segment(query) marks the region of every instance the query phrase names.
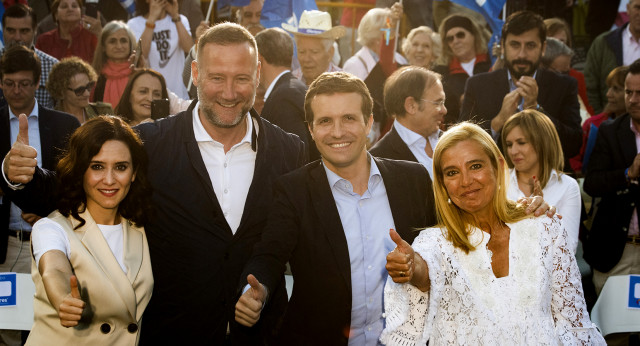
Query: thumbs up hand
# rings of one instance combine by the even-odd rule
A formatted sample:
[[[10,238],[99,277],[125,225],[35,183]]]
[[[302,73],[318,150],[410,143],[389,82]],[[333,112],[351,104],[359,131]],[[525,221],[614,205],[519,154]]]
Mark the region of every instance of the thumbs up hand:
[[[414,273],[414,252],[411,246],[401,238],[399,234],[394,230],[390,228],[390,235],[397,247],[387,255],[387,261],[386,268],[395,283],[403,283],[411,281]]]
[[[240,298],[235,308],[235,320],[242,325],[249,327],[251,327],[257,323],[260,317],[261,311],[267,296],[267,289],[256,279],[254,275],[250,274],[247,277],[247,281],[250,287]]]
[[[28,125],[27,115],[23,114],[19,114],[19,130],[16,141],[5,158],[3,169],[5,176],[13,183],[20,183],[25,184],[31,181],[35,172],[35,168],[37,165],[37,152],[34,147],[29,146]]]
[[[60,324],[65,327],[72,327],[78,325],[85,306],[85,302],[81,298],[76,276],[72,275],[70,278],[70,292],[63,300],[59,307]]]

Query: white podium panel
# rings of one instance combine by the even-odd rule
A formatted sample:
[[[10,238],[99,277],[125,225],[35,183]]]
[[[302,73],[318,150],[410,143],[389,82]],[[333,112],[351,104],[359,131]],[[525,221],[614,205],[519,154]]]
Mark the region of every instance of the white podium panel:
[[[33,302],[35,291],[35,287],[30,274],[17,273],[16,278],[16,306],[8,306],[6,307],[0,306],[0,329],[23,330],[31,330],[34,321]]]

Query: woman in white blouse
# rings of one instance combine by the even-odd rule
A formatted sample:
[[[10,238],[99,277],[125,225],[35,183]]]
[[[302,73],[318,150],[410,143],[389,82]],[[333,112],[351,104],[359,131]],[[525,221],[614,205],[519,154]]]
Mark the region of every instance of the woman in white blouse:
[[[424,345],[428,340],[430,345],[456,344],[499,345],[557,345],[561,344],[604,345],[604,340],[589,319],[583,295],[578,267],[567,246],[565,233],[557,217],[530,217],[525,214],[525,206],[506,199],[506,164],[492,138],[477,125],[462,123],[451,128],[440,138],[434,154],[434,192],[439,225],[435,228],[423,230],[411,246],[391,230],[391,236],[398,245],[387,257],[387,269],[390,275],[385,287],[384,305],[386,322],[380,341],[392,345]]]
[[[567,232],[567,240],[568,248],[575,254],[578,243],[582,199],[579,186],[576,180],[562,173],[564,159],[561,144],[553,122],[544,114],[534,110],[525,110],[510,117],[504,125],[502,132],[502,146],[506,153],[506,161],[510,169],[507,197],[512,200],[517,200],[521,197],[528,197],[534,194],[542,196],[547,203],[556,207],[558,212],[562,217],[562,224]],[[539,190],[534,192],[536,185]]]
[[[92,119],[76,130],[70,139],[68,149],[58,164],[59,191],[58,210],[33,225],[32,241],[33,253],[32,275],[36,288],[34,303],[34,324],[26,345],[134,345],[138,343],[141,319],[152,293],[153,281],[146,236],[142,227],[150,214],[150,186],[146,177],[147,157],[139,137],[121,118],[101,116]]]

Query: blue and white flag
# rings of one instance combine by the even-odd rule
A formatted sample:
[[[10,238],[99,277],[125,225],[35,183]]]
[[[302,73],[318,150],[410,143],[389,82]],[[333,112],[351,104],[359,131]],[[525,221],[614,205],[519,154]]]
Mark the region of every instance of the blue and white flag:
[[[130,16],[134,16],[135,11],[136,9],[135,0],[119,0],[120,3],[123,8],[127,11]]]
[[[301,15],[304,10],[318,10],[315,0],[265,0],[262,11],[261,18],[261,23],[265,28],[276,27],[281,27],[282,23],[286,22],[297,27],[297,20]]]

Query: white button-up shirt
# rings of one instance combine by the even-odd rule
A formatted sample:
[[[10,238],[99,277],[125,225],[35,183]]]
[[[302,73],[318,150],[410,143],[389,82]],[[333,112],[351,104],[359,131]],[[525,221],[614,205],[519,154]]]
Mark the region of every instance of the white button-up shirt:
[[[251,115],[247,114],[245,118],[246,133],[242,140],[225,153],[223,144],[216,141],[205,131],[199,116],[199,103],[193,108],[193,120],[194,134],[213,187],[216,196],[226,220],[234,234],[239,227],[248,193],[254,175],[256,152],[251,147],[253,126],[258,131],[257,124],[254,124]]]

